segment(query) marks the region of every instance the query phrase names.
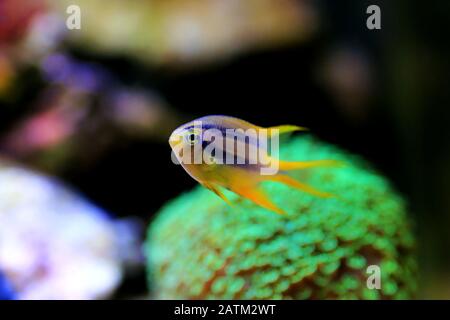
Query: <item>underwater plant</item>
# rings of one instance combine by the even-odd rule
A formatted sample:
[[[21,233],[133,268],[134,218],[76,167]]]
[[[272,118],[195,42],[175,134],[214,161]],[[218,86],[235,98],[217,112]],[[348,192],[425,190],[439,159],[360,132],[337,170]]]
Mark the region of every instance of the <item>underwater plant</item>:
[[[293,178],[339,196],[335,198],[318,198],[285,185],[274,182],[264,182],[263,187],[275,203],[286,211],[286,215],[278,215],[230,192],[226,192],[227,196],[235,205],[229,206],[212,192],[200,186],[178,197],[164,206],[149,227],[146,246],[149,285],[154,298],[159,299],[405,299],[414,297],[417,288],[416,277],[417,270],[414,239],[407,214],[405,201],[393,190],[388,181],[362,160],[310,136],[301,136],[281,145],[280,158],[284,160],[299,160],[335,159],[347,163],[344,168],[315,168],[291,172]],[[378,290],[368,287],[370,265],[379,266],[382,284]]]

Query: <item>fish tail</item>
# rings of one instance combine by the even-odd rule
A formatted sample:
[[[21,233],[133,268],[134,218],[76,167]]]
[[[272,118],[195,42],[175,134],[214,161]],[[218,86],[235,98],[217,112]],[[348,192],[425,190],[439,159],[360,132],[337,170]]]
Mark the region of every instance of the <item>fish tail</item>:
[[[299,131],[307,131],[308,129],[306,128],[294,125],[281,125],[279,126],[275,126],[267,128],[267,129],[272,130],[278,130],[280,134],[292,132]]]
[[[281,171],[297,170],[318,167],[338,167],[343,166],[343,162],[336,160],[325,160],[303,161],[297,161],[293,162],[289,161],[281,161],[280,159],[279,163],[279,167]]]
[[[277,175],[270,176],[266,176],[268,181],[269,180],[279,182],[297,189],[315,196],[322,198],[326,198],[335,197],[333,194],[325,192],[320,191],[307,184],[298,181],[287,175],[283,174],[275,174]]]

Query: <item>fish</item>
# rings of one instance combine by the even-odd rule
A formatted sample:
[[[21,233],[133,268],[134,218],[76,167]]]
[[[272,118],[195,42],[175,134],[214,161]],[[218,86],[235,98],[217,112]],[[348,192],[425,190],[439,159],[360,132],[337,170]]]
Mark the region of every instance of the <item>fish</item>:
[[[286,212],[273,203],[261,187],[261,183],[265,181],[275,181],[321,198],[333,197],[333,194],[317,190],[308,184],[298,181],[287,174],[288,171],[319,167],[334,167],[342,165],[341,161],[328,159],[305,161],[283,161],[274,156],[277,152],[279,136],[285,134],[297,131],[307,131],[307,128],[294,125],[282,125],[270,127],[261,127],[235,117],[220,115],[209,115],[194,120],[182,125],[174,130],[170,136],[169,141],[175,161],[179,163],[190,176],[202,185],[213,192],[230,205],[234,205],[224,194],[220,188],[227,189],[247,199],[264,208],[279,214],[285,214]]]

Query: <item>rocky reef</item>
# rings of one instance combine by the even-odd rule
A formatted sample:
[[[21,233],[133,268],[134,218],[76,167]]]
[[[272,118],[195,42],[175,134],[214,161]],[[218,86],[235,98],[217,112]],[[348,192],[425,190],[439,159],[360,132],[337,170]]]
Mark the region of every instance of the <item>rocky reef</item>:
[[[159,299],[405,299],[414,297],[416,290],[416,271],[415,246],[405,202],[393,189],[389,182],[359,158],[309,136],[301,136],[281,145],[280,158],[286,160],[340,159],[347,164],[342,168],[318,168],[292,172],[292,176],[321,190],[333,193],[338,196],[330,199],[318,198],[281,184],[268,182],[262,185],[275,203],[286,211],[288,215],[277,215],[231,193],[226,194],[236,204],[232,208],[210,191],[200,187],[181,195],[164,206],[149,227],[146,246],[149,284],[154,298]],[[381,288],[369,289],[366,283],[370,275],[367,268],[371,265],[379,266],[381,274]]]

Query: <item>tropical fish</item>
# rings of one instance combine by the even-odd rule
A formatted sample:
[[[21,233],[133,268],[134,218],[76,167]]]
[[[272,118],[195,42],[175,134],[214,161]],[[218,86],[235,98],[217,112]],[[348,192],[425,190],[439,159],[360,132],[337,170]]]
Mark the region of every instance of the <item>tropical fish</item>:
[[[340,163],[335,160],[299,161],[292,162],[280,160],[269,153],[269,146],[274,151],[273,146],[277,147],[278,135],[308,129],[293,125],[286,125],[264,128],[234,117],[219,115],[211,115],[194,120],[181,126],[174,130],[169,139],[169,143],[176,158],[190,176],[201,184],[215,193],[231,206],[232,204],[219,188],[225,188],[239,195],[252,201],[262,207],[281,214],[286,213],[281,208],[277,207],[261,189],[260,183],[264,181],[276,181],[319,197],[326,198],[334,195],[320,191],[287,175],[286,171],[326,166],[336,166]]]

